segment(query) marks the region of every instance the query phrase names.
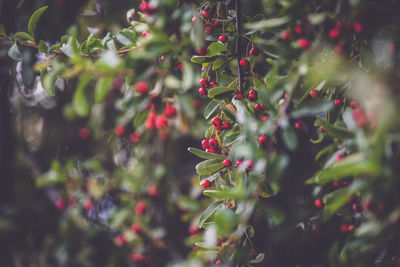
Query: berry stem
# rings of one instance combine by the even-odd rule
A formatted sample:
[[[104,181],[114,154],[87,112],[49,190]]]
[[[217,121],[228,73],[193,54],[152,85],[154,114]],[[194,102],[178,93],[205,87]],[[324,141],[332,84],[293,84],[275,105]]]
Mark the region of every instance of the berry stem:
[[[236,53],[238,69],[238,86],[239,92],[243,93],[243,85],[242,87],[243,80],[242,73],[240,65],[241,56],[240,37],[241,22],[240,17],[241,19],[240,5],[239,0],[235,0],[236,16],[236,29],[237,33],[236,44]]]

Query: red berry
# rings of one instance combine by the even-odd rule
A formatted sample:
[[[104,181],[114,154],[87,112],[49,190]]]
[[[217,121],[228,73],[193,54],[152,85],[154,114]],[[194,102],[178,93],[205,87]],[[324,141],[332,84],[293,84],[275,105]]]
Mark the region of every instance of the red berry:
[[[236,100],[240,100],[244,98],[242,97],[244,97],[242,93],[241,94],[240,92],[236,94],[235,97]]]
[[[224,159],[222,163],[223,163],[224,166],[229,167],[233,164],[232,163],[229,159]]]
[[[200,48],[198,48],[194,51],[199,55],[202,56],[206,55],[207,51],[208,50],[204,47]]]
[[[216,153],[216,150],[213,148],[207,148],[205,151],[208,153]]]
[[[156,187],[155,186],[151,186],[148,188],[148,192],[149,196],[154,197],[158,196],[158,191]]]
[[[155,126],[155,121],[156,115],[154,111],[150,111],[150,113],[149,113],[147,118],[145,122],[145,127],[150,130],[154,128]]]
[[[223,130],[224,129],[227,130],[231,129],[231,124],[230,123],[225,121],[226,122],[223,122],[221,126]]]
[[[212,25],[214,28],[215,28],[219,26],[219,22],[218,21],[214,21]]]
[[[332,39],[336,39],[340,34],[340,31],[336,28],[332,29],[331,29],[329,33],[329,37]]]
[[[89,200],[85,200],[85,202],[83,204],[84,208],[88,211],[89,211],[93,209],[93,205],[92,201],[88,199]]]
[[[291,33],[289,31],[286,31],[282,32],[281,36],[283,40],[288,41],[291,39]]]
[[[263,135],[258,137],[258,141],[260,145],[265,145],[267,142],[267,137]]]
[[[202,14],[202,16],[206,19],[210,19],[210,14],[207,10],[203,10],[201,14]]]
[[[58,210],[63,210],[65,207],[65,203],[63,199],[62,198],[58,198],[55,204],[55,205]]]
[[[177,109],[172,105],[168,104],[166,104],[166,106],[164,110],[164,114],[169,118],[171,118],[176,117],[177,113]]]
[[[200,83],[201,86],[206,88],[209,87],[209,82],[206,78],[202,78],[199,83]]]
[[[321,199],[316,199],[314,203],[317,208],[323,208],[323,203]]]
[[[118,235],[115,239],[115,243],[119,246],[122,246],[127,242],[125,236],[121,234],[122,235]]]
[[[342,154],[339,154],[335,156],[335,161],[337,162],[341,160],[346,156]]]
[[[219,36],[218,40],[223,43],[227,42],[228,41],[228,37],[224,34],[220,36]]]
[[[326,132],[326,129],[322,126],[320,126],[320,130],[323,132]]]
[[[145,12],[145,13],[149,11],[149,3],[147,2],[141,2],[139,6],[140,11]]]
[[[235,164],[238,168],[242,163],[242,162],[243,161],[239,160],[238,161],[237,160]]]
[[[215,88],[218,84],[217,83],[213,81],[214,82],[210,82],[210,86],[211,88]]]
[[[309,94],[310,94],[310,95],[313,99],[317,99],[319,95],[319,91],[314,89],[312,90],[311,90]]]
[[[267,121],[269,117],[267,115],[263,115],[261,118],[262,121]]]
[[[243,58],[243,59],[240,60],[239,65],[243,67],[248,68],[250,64],[248,60]]]
[[[141,215],[146,211],[147,207],[147,205],[143,202],[138,202],[135,207],[135,211],[136,215]]]
[[[301,121],[297,121],[295,124],[295,128],[299,130],[303,129],[303,122]]]
[[[334,102],[335,105],[338,106],[342,106],[343,105],[343,101],[340,99],[335,99]]]
[[[197,17],[195,15],[192,19],[192,23],[195,23],[197,19]]]
[[[259,54],[259,50],[257,48],[253,47],[250,51],[250,53],[249,51],[250,56],[257,56]]]
[[[368,119],[364,111],[357,107],[352,112],[352,114],[357,126],[362,127],[366,126],[368,122]]]
[[[244,162],[245,166],[245,170],[248,171],[252,171],[254,167],[254,162],[251,160],[247,160]]]
[[[352,109],[355,109],[359,107],[359,103],[356,101],[354,100],[350,102],[349,105]]]
[[[363,29],[363,28],[362,24],[361,24],[357,22],[353,22],[352,25],[353,28],[356,33],[360,33]]]
[[[334,189],[335,188],[340,188],[340,183],[337,181],[333,182]]]
[[[222,124],[222,120],[218,117],[214,117],[211,122],[214,126],[221,126]]]
[[[200,87],[198,91],[200,95],[204,96],[208,96],[206,95],[208,94],[206,89],[204,87]]]
[[[298,35],[302,35],[303,33],[303,28],[299,25],[298,25],[294,27],[294,32]]]
[[[196,227],[190,226],[192,227],[189,227],[188,231],[190,234],[194,234],[198,232],[198,228]]]
[[[253,102],[257,100],[258,98],[258,92],[255,90],[250,90],[249,92],[248,99]]]
[[[182,71],[183,69],[183,65],[180,61],[176,66],[177,69]]]
[[[202,147],[205,149],[209,148],[209,141],[207,139],[203,139],[202,143]]]
[[[212,33],[212,29],[211,25],[207,25],[205,28],[205,33],[209,35]]]
[[[356,203],[355,202],[352,206],[353,211],[358,213],[362,211],[362,207],[358,204]]]
[[[145,31],[144,32],[143,31],[141,35],[143,36],[141,37],[146,37],[151,33],[149,31]]]
[[[205,180],[200,184],[204,187],[207,188],[211,186],[211,182],[210,181],[206,179],[207,180]]]
[[[260,103],[256,103],[255,105],[254,103],[254,108],[258,111],[263,111],[265,109],[264,105]]]
[[[148,92],[149,88],[147,83],[142,81],[138,82],[137,82],[134,87],[135,87],[136,91],[141,94],[146,94]]]
[[[132,262],[149,262],[150,260],[150,259],[139,253],[133,253],[129,255],[129,260]]]
[[[122,136],[124,134],[125,130],[123,125],[117,125],[114,129],[114,131],[115,135],[120,136]]]
[[[79,135],[81,139],[86,139],[89,135],[90,132],[89,132],[88,128],[84,127],[85,128],[81,128],[79,131]]]
[[[215,263],[216,266],[218,266],[222,264],[220,260],[217,260]]]
[[[213,138],[210,140],[209,139],[209,144],[210,148],[213,148],[214,149],[218,147],[218,143],[217,139]]]
[[[131,231],[136,234],[137,234],[137,235],[141,233],[142,229],[141,229],[140,225],[136,224],[132,224],[131,227]]]
[[[196,107],[196,109],[201,107],[201,102],[199,100],[195,99],[194,101],[193,99],[192,105],[195,109]]]
[[[155,127],[160,130],[163,129],[165,129],[168,125],[168,118],[166,116],[162,115],[157,115],[155,119]]]
[[[305,49],[309,49],[311,45],[309,40],[305,38],[302,38],[298,40],[298,44],[300,48]]]
[[[136,132],[133,132],[129,137],[131,142],[134,143],[136,143],[140,141],[140,134]]]

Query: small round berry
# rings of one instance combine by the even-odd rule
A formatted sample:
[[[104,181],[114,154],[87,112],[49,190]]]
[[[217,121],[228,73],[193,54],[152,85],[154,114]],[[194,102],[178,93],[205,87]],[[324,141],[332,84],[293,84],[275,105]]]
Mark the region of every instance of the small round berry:
[[[361,33],[363,29],[363,28],[362,24],[361,24],[357,22],[353,22],[352,24],[353,30],[357,33]]]
[[[216,153],[216,150],[213,148],[207,148],[205,151],[208,153]]]
[[[131,227],[131,231],[136,234],[139,235],[142,231],[141,227],[139,226],[141,225],[136,224],[132,224]]]
[[[258,141],[260,145],[265,145],[267,142],[267,137],[263,135],[262,135],[258,137]]]
[[[316,199],[314,203],[317,208],[323,208],[323,203],[321,199]]]
[[[218,84],[217,83],[213,81],[214,82],[210,82],[210,86],[211,88],[215,88]]]
[[[214,28],[219,27],[219,22],[216,20],[215,20],[212,25],[213,25]]]
[[[303,49],[309,49],[311,45],[310,41],[309,40],[305,38],[302,38],[298,40],[298,46]]]
[[[289,41],[291,38],[291,33],[288,31],[283,31],[281,34],[281,38],[286,41]]]
[[[222,264],[220,260],[217,260],[215,263],[216,266],[218,266]]]
[[[248,99],[253,102],[257,100],[258,98],[258,92],[255,90],[250,90],[248,95]]]
[[[198,100],[196,99],[192,101],[192,106],[196,109],[200,108],[201,106],[201,102]]]
[[[231,124],[230,123],[225,121],[226,122],[223,122],[221,126],[223,130],[224,129],[227,130],[231,129]]]
[[[203,87],[200,87],[198,91],[200,95],[205,96],[207,96],[208,92],[206,91],[208,90]]]
[[[132,262],[148,262],[151,260],[147,257],[146,257],[140,253],[133,253],[129,255],[129,260]]]
[[[309,94],[310,94],[310,95],[313,99],[317,99],[319,96],[319,91],[314,89],[312,90],[311,90]]]
[[[207,139],[203,139],[202,143],[202,147],[205,149],[209,148],[210,147],[209,144],[209,140]]]
[[[79,130],[79,135],[81,139],[85,139],[89,136],[90,132],[89,132],[88,128],[84,127]]]
[[[149,31],[145,31],[144,32],[143,31],[141,35],[143,36],[141,37],[146,37],[151,33]]]
[[[140,134],[136,132],[133,132],[129,137],[129,138],[132,143],[136,143],[140,141]]]
[[[246,160],[244,163],[246,167],[245,166],[245,170],[249,172],[253,170],[254,166],[254,162],[251,160]]]
[[[148,191],[149,196],[154,197],[158,196],[159,193],[157,188],[154,186],[150,186],[147,191]]]
[[[213,138],[210,140],[209,139],[209,144],[210,148],[213,148],[214,149],[218,147],[218,143],[217,139]]]
[[[91,211],[93,208],[93,204],[91,200],[87,199],[83,204],[83,206],[87,211]]]
[[[168,127],[168,118],[164,115],[157,115],[155,119],[155,127],[160,130],[165,128]]]
[[[156,115],[154,111],[152,110],[151,110],[145,122],[145,127],[150,130],[151,130],[155,127],[155,123]]]
[[[337,181],[333,182],[334,189],[335,188],[340,188],[341,186],[339,182]]]
[[[222,124],[222,120],[218,117],[214,117],[211,122],[214,126],[221,126]]]
[[[238,162],[237,160],[235,164],[238,168],[243,162],[241,160],[238,160]]]
[[[320,130],[323,132],[326,132],[326,128],[325,130],[324,126],[320,126]]]
[[[229,159],[224,159],[222,163],[223,163],[224,166],[229,167],[233,164],[232,163]]]
[[[335,99],[334,102],[335,105],[340,107],[341,106],[343,105],[343,101],[340,99]]]
[[[202,16],[206,19],[210,19],[210,14],[207,10],[203,10],[201,14],[202,14]]]
[[[206,179],[207,180],[205,180],[201,183],[201,187],[202,186],[206,188],[209,188],[211,186],[211,182],[210,181]]]
[[[167,104],[164,110],[164,114],[169,118],[173,118],[176,117],[177,113],[177,110],[173,105]]]
[[[248,60],[243,58],[243,59],[240,60],[239,65],[243,67],[248,68],[250,64]]]
[[[341,160],[346,156],[342,154],[339,154],[335,156],[335,161],[337,162]]]
[[[192,23],[195,23],[197,19],[197,17],[195,15],[192,19]]]
[[[340,34],[340,31],[336,28],[332,29],[331,29],[329,33],[329,37],[332,39],[336,39]]]
[[[195,50],[196,54],[201,55],[199,56],[203,56],[206,55],[207,51],[208,50],[204,47],[200,48],[198,48]]]
[[[352,206],[353,211],[357,213],[361,212],[362,210],[362,209],[361,205],[360,205],[356,203],[355,202]]]
[[[295,123],[295,127],[298,131],[299,130],[303,129],[303,122],[302,121],[298,121]]]
[[[218,40],[223,43],[226,43],[228,41],[228,37],[224,34],[220,36],[219,36]]]
[[[254,104],[254,106],[255,110],[259,111],[263,111],[265,109],[264,105],[260,103],[258,103]]]
[[[257,56],[259,54],[259,50],[257,48],[253,47],[250,51],[250,53],[249,51],[250,56]]]
[[[146,211],[147,207],[147,206],[143,201],[142,203],[141,201],[137,203],[135,207],[135,211],[136,215],[141,215]]]
[[[127,241],[124,235],[120,234],[122,235],[118,235],[115,239],[115,241],[116,245],[120,246],[124,246],[122,245],[126,244]]]
[[[263,115],[261,118],[262,121],[267,121],[269,117],[267,116],[269,115]]]
[[[205,78],[200,79],[200,82],[199,82],[202,87],[207,87],[205,88],[209,87],[209,81]]]
[[[212,33],[212,29],[211,25],[207,25],[205,28],[205,33],[209,35]]]
[[[242,100],[244,96],[243,95],[243,94],[239,92],[239,93],[236,94],[235,97],[236,100]]]
[[[359,103],[357,101],[353,100],[349,103],[349,106],[353,109],[359,108]]]
[[[198,232],[198,228],[193,226],[192,226],[188,228],[188,232],[191,234],[194,234]]]
[[[58,210],[63,210],[65,207],[65,203],[63,199],[62,198],[58,198],[55,204],[55,205]]]
[[[148,92],[149,88],[148,84],[146,82],[140,81],[141,82],[137,82],[134,87],[135,87],[135,89],[138,93],[142,94],[146,94]]]
[[[294,32],[298,35],[302,35],[303,34],[303,30],[302,26],[298,25],[297,24],[294,28]]]
[[[115,135],[120,136],[122,136],[124,134],[125,130],[124,126],[122,125],[117,125],[114,129],[114,131]]]

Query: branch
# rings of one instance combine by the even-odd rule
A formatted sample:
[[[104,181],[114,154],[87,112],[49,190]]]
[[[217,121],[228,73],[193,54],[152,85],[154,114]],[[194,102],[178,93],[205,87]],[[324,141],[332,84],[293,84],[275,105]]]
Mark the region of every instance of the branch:
[[[241,54],[240,36],[241,24],[241,13],[239,0],[235,0],[236,22],[236,29],[237,33],[236,44],[236,53],[238,69],[238,84],[239,92],[243,93],[243,87],[242,83],[243,83],[242,71],[240,66]]]

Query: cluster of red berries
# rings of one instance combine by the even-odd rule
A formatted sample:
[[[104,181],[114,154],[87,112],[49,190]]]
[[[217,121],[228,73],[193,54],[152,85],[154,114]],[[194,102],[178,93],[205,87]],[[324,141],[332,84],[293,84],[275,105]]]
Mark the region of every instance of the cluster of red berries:
[[[209,95],[207,89],[211,88],[215,88],[217,85],[217,83],[213,81],[214,82],[208,82],[210,81],[205,78],[202,78],[199,83],[200,83],[201,86],[198,91],[200,95],[205,96]]]
[[[221,118],[217,117],[214,117],[211,122],[214,127],[217,131],[227,130],[231,129],[231,124],[227,121],[222,121]]]
[[[334,26],[335,27],[331,28],[328,34],[330,39],[335,43],[334,50],[335,52],[340,54],[344,51],[344,47],[348,44],[352,43],[352,40],[348,40],[350,39],[345,37],[347,33],[354,34],[354,33],[359,34],[362,32],[363,28],[362,24],[358,23],[360,22],[355,22],[351,21],[341,22],[337,21]]]
[[[213,21],[210,11],[206,9],[204,9],[201,13],[201,17],[202,17],[205,23],[205,33],[209,35],[212,34],[213,28],[215,28],[219,27],[219,23],[218,20],[214,19]],[[197,21],[197,17],[195,15],[192,19],[193,24],[194,23]],[[225,43],[227,41],[226,39]]]
[[[216,138],[213,137],[209,139],[203,139],[202,143],[202,147],[204,148],[207,153],[220,153],[221,151],[221,149]]]
[[[146,1],[144,1],[140,3],[139,7],[140,11],[146,14],[147,15],[149,15],[155,13],[157,11],[157,7],[155,7],[151,5]]]
[[[77,202],[75,198],[70,198],[68,203],[62,198],[58,198],[55,203],[56,208],[61,211],[67,208],[67,205],[73,208],[77,206]],[[82,205],[85,210],[89,212],[89,211],[93,210],[94,206],[93,202],[89,199],[87,199],[83,201]]]
[[[309,39],[304,36],[305,34],[304,27],[301,25],[296,25],[290,30],[286,30],[281,33],[281,38],[285,41],[290,41],[295,38],[297,39],[297,45],[302,49],[308,49],[311,47],[311,43]]]

